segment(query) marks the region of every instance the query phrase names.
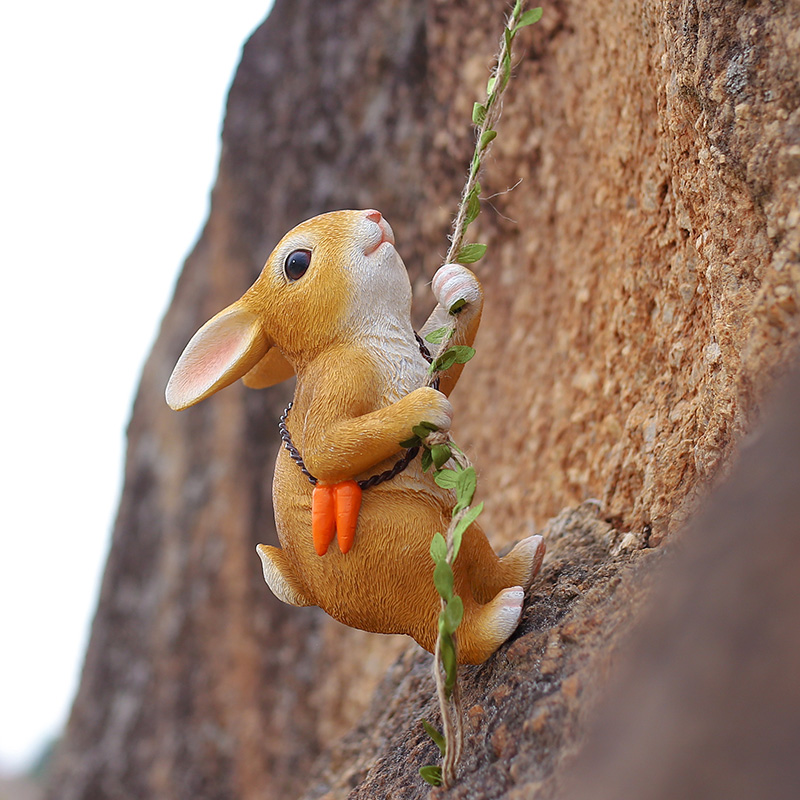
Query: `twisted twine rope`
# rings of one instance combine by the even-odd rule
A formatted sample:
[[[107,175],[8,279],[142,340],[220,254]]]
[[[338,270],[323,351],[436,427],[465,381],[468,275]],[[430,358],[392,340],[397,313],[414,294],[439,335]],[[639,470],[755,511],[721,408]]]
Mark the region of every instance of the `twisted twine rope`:
[[[476,134],[477,143],[468,178],[462,193],[450,240],[450,245],[443,264],[452,263],[460,252],[468,224],[467,217],[470,198],[477,185],[483,158],[490,148],[492,139],[484,143],[484,134],[492,130],[502,111],[502,97],[509,82],[503,79],[504,65],[510,58],[509,48],[511,39],[504,31],[492,70],[493,86],[487,93],[487,99],[484,105],[486,112]],[[463,710],[459,683],[457,679],[448,700],[441,656],[441,630],[437,636],[434,654],[433,670],[442,720],[445,749],[442,766],[442,780],[445,787],[450,788],[455,784],[457,771],[463,748]],[[449,433],[433,432],[425,440],[425,446],[432,447],[437,444],[450,444],[451,457],[462,470],[473,466],[468,458],[455,446]],[[459,522],[470,509],[466,506],[452,517],[445,536],[447,547],[447,562],[453,567],[454,531]],[[456,313],[454,326],[449,337],[442,341],[434,356],[434,364],[464,329]],[[507,22],[507,28],[514,32],[526,4],[517,2]],[[441,373],[433,370],[426,383],[430,387]],[[457,658],[457,633],[453,637]],[[443,599],[439,602],[443,611],[446,605]]]
[[[442,766],[442,777],[445,788],[455,784],[457,768],[462,754],[464,737],[463,728],[463,709],[459,683],[457,679],[448,700],[441,658],[441,631],[437,636],[434,654],[433,671],[442,720],[443,733],[446,745]],[[453,533],[458,523],[470,508],[466,507],[452,517],[445,536],[447,547],[447,560],[452,568],[454,541]],[[426,444],[430,446],[453,443],[449,433],[434,432],[426,438]],[[462,470],[472,466],[468,458],[460,452],[451,447],[452,458]],[[457,656],[457,636],[453,634],[454,648]],[[440,598],[440,611],[444,610],[446,603]]]
[[[494,125],[500,117],[502,109],[502,97],[508,85],[502,81],[502,65],[510,55],[506,35],[501,38],[500,47],[496,56],[491,78],[495,80],[494,98],[490,103],[491,93],[487,92],[486,113],[476,135],[477,144],[475,153],[482,159],[491,147],[491,140],[481,147],[481,143],[486,132],[494,129]],[[467,227],[466,220],[469,203],[469,198],[476,186],[481,169],[481,161],[478,160],[476,168],[474,159],[463,192],[450,239],[451,243],[443,263],[452,263],[461,248]],[[513,31],[525,7],[524,1],[514,10],[507,23],[507,28]]]

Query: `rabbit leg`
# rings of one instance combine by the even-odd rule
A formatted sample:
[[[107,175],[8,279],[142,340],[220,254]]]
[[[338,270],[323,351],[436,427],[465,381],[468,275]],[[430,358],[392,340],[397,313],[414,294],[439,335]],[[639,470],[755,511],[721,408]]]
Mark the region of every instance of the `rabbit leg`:
[[[462,598],[465,602],[464,616],[457,633],[459,663],[480,664],[495,652],[509,637],[517,627],[521,615],[524,596],[524,589],[520,586],[513,586],[500,591],[491,602],[481,605],[469,597]]]
[[[545,549],[542,536],[531,536],[521,541],[502,559],[497,557],[483,532],[478,525],[473,524],[465,534],[455,567],[456,577],[456,589],[464,603],[464,618],[457,632],[459,663],[482,663],[513,633],[519,622],[526,588],[531,584],[541,565]]]
[[[500,559],[500,564],[506,580],[513,580],[516,585],[520,585],[527,590],[538,573],[542,563],[545,552],[545,546],[543,538],[539,535],[533,535],[526,538],[517,543],[507,555]]]
[[[488,603],[503,589],[513,586],[521,586],[524,590],[529,587],[539,570],[545,553],[545,546],[542,537],[538,535],[528,537],[517,543],[513,549],[503,558],[499,558],[495,553],[482,530],[477,524],[473,524],[464,534],[461,551],[456,562],[456,573],[465,572],[464,577],[477,603]]]
[[[267,584],[276,597],[285,603],[297,606],[308,606],[316,604],[306,596],[295,576],[291,566],[283,551],[279,548],[261,544],[256,547],[262,562],[264,578]]]

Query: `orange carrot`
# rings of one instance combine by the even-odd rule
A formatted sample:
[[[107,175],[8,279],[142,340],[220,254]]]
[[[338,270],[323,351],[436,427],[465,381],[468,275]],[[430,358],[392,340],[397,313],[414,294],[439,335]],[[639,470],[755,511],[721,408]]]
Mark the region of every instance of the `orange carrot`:
[[[325,486],[317,484],[313,490],[312,497],[312,535],[314,547],[318,555],[323,556],[327,552],[328,548],[336,533],[336,522],[334,492],[335,486]]]
[[[352,547],[361,505],[362,490],[355,480],[348,480],[335,485],[335,506],[337,537],[340,550],[344,554]]]

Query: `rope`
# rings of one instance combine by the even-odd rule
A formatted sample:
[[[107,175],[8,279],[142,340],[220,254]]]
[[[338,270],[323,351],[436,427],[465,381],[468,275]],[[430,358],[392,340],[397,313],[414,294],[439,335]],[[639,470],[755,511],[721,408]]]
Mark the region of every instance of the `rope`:
[[[488,152],[491,141],[483,144],[485,134],[494,129],[494,125],[500,117],[502,106],[501,100],[507,86],[503,79],[503,66],[510,57],[510,38],[504,35],[496,57],[493,78],[496,82],[495,86],[494,99],[486,104],[486,113],[476,135],[477,142],[476,155],[480,158],[473,158],[468,179],[463,190],[459,207],[453,226],[451,237],[451,243],[443,263],[452,263],[461,248],[468,223],[466,221],[469,205],[469,198],[477,186],[482,157]],[[508,22],[507,29],[514,30],[525,3],[518,5]]]
[[[450,246],[444,261],[445,264],[457,261],[470,220],[468,218],[471,198],[478,192],[478,179],[483,159],[494,137],[494,125],[501,113],[503,94],[507,86],[510,73],[511,42],[523,15],[525,3],[518,0],[507,23],[496,58],[484,107],[485,112],[477,130],[475,152],[453,227]],[[459,683],[457,679],[448,700],[440,649],[442,636],[441,630],[437,636],[434,656],[433,669],[441,715],[445,745],[442,767],[442,780],[445,788],[451,788],[456,782],[457,770],[463,748],[463,710]],[[423,443],[429,447],[439,444],[450,444],[451,457],[463,470],[472,467],[471,462],[453,443],[449,433],[432,432]],[[453,567],[453,533],[460,520],[470,510],[467,506],[452,517],[445,537],[447,545],[447,561]],[[435,355],[434,362],[449,349],[463,327],[459,315],[454,314],[455,324],[448,338],[441,342]],[[428,378],[427,386],[432,386],[435,379],[439,380],[437,371]],[[452,636],[457,658],[457,633]],[[443,599],[439,602],[443,611],[446,605]]]
[[[448,789],[456,783],[457,768],[461,758],[464,738],[463,723],[463,709],[459,683],[457,679],[448,699],[440,650],[442,637],[440,631],[437,636],[432,667],[440,709],[445,747],[442,765],[442,775],[443,785]],[[470,510],[468,506],[452,516],[445,537],[447,545],[447,562],[453,565],[454,530],[464,515]],[[426,436],[425,445],[431,447],[440,444],[454,444],[450,434],[437,431]],[[451,447],[451,457],[463,470],[473,466],[467,456],[455,447]],[[456,317],[456,325],[451,335],[440,348],[437,357],[447,349],[460,331],[459,317]],[[458,648],[457,634],[453,634],[453,641],[457,659]],[[444,600],[440,598],[440,611],[444,611],[446,604]],[[433,382],[429,379],[428,386]]]

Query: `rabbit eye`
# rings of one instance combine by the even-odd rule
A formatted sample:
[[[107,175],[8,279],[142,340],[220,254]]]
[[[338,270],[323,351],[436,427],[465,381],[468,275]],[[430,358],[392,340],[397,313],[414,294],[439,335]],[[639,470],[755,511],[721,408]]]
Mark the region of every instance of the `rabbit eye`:
[[[307,250],[296,250],[289,254],[284,265],[284,272],[289,280],[295,281],[302,277],[306,272],[310,264],[311,256],[311,252]]]

